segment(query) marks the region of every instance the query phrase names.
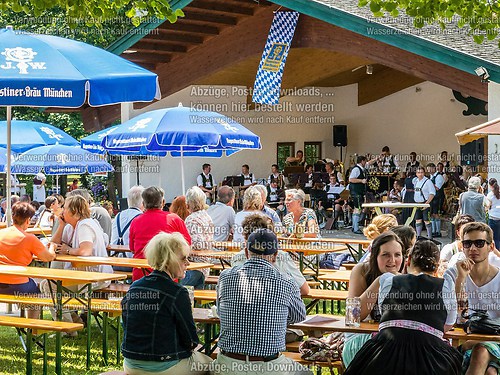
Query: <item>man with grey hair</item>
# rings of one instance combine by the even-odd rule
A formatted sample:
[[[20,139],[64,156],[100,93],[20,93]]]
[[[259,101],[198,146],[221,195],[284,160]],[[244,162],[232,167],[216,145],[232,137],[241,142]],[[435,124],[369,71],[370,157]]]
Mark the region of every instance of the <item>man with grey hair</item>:
[[[459,211],[462,215],[466,214],[470,215],[474,218],[476,222],[486,222],[486,208],[488,205],[488,200],[482,192],[481,182],[481,178],[474,176],[469,179],[468,184],[468,191],[462,193],[459,197]]]
[[[282,228],[281,221],[278,214],[273,209],[266,205],[267,197],[267,189],[265,186],[261,185],[255,185],[254,187],[258,189],[261,194],[263,204],[261,209],[263,213],[271,218],[275,226],[275,230],[279,233],[280,233]]]
[[[128,208],[118,213],[112,224],[112,234],[110,244],[117,245],[122,245],[129,246],[129,230],[132,220],[143,212],[144,206],[143,207],[142,192],[144,191],[144,187],[139,185],[131,187],[127,195],[127,200]],[[118,253],[118,256],[132,257],[131,251],[126,253]]]
[[[221,186],[218,190],[217,196],[218,196],[216,203],[208,208],[207,212],[212,219],[215,228],[214,241],[224,241],[228,240],[232,232],[235,216],[235,212],[233,208],[235,197],[235,193],[232,187],[228,186]]]
[[[90,193],[85,189],[74,189],[66,194],[67,197],[78,195],[83,197],[89,204],[91,212],[91,218],[96,219],[102,228],[104,233],[108,236],[108,242],[111,237],[112,233],[112,220],[110,215],[108,211],[103,207],[95,203]]]
[[[272,231],[266,228],[261,228],[249,235],[245,252],[249,259],[242,265],[225,270],[221,273],[217,287],[217,304],[221,327],[218,346],[220,351],[215,362],[215,373],[234,374],[263,374],[267,373],[280,374],[312,374],[307,369],[282,354],[286,349],[285,339],[287,325],[302,321],[306,318],[306,311],[297,284],[289,277],[280,273],[274,265],[278,250],[278,239]]]
[[[162,210],[164,203],[164,191],[160,187],[152,186],[143,190],[142,195],[143,204],[145,209],[144,213],[134,218],[130,226],[129,235],[129,246],[134,258],[143,259],[145,258],[143,251],[145,247],[152,238],[161,232],[171,233],[176,232],[180,232],[191,246],[191,239],[184,222],[178,215],[168,212]],[[145,273],[141,270],[136,268],[133,271],[133,281],[137,280],[143,277]]]

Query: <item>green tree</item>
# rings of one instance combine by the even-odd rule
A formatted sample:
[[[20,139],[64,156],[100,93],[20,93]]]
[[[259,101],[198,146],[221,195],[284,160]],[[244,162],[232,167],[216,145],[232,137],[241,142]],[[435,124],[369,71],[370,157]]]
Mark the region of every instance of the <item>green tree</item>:
[[[183,16],[182,10],[178,9],[171,9],[170,5],[168,0],[153,0],[149,1],[141,0],[83,0],[79,1],[71,0],[54,0],[50,1],[42,0],[8,0],[0,2],[0,12],[4,14],[11,12],[36,18],[43,16],[47,11],[51,11],[55,8],[61,10],[70,25],[74,27],[81,25],[89,26],[94,25],[99,25],[106,21],[112,20],[123,15],[127,17],[134,26],[138,26],[144,19],[149,18],[166,19],[173,23],[176,21],[179,16]]]
[[[363,7],[368,5],[375,17],[383,17],[386,13],[396,18],[403,9],[407,15],[413,17],[413,23],[415,27],[420,28],[426,25],[437,24],[444,30],[451,22],[461,28],[467,28],[468,32],[473,38],[475,42],[481,44],[485,39],[492,40],[497,39],[500,25],[499,12],[500,14],[500,5],[498,1],[492,0],[451,0],[447,1],[439,0],[359,0],[359,6]]]

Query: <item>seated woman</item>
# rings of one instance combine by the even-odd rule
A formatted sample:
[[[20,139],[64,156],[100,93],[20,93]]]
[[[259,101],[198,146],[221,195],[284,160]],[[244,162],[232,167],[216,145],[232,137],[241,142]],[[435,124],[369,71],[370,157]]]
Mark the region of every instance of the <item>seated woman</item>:
[[[144,250],[145,256],[153,269],[152,273],[133,283],[131,287],[122,300],[122,315],[124,331],[121,350],[124,357],[124,369],[127,375],[160,375],[173,374],[177,375],[200,374],[208,374],[209,364],[212,360],[201,352],[194,350],[199,342],[192,311],[192,307],[188,290],[173,280],[184,278],[189,263],[188,258],[190,250],[187,242],[181,234],[177,233],[168,234],[163,232],[153,237]]]
[[[402,253],[403,245],[399,238],[391,231],[382,234],[375,239],[372,244],[372,256],[368,262],[362,263],[358,263],[353,269],[350,276],[348,295],[349,298],[354,297],[360,297],[373,282],[381,275],[387,272],[392,273],[396,273],[401,269],[402,263]],[[344,348],[342,354],[344,363],[347,368],[354,356],[363,345],[367,341],[372,337],[368,334],[346,334]],[[377,308],[375,307],[371,313],[373,319],[378,320],[380,316]]]
[[[299,189],[290,189],[285,191],[285,203],[288,214],[284,216],[283,221],[284,230],[287,235],[298,237],[302,236],[308,238],[315,238],[320,237],[318,222],[314,210],[304,207],[305,193]]]
[[[177,214],[182,220],[185,220],[189,215],[190,214],[189,209],[186,203],[186,197],[183,195],[179,196],[177,196],[172,202],[172,203],[169,208],[169,212]]]
[[[63,212],[57,218],[59,225],[55,234],[52,238],[52,241],[57,244],[57,252],[62,254],[80,256],[90,256],[107,257],[106,242],[106,237],[99,223],[96,220],[91,218],[91,214],[89,205],[86,199],[78,195],[74,195],[66,199]],[[113,273],[112,267],[108,265],[104,265],[77,267],[73,267],[71,262],[65,262],[61,264],[52,264],[51,267],[56,268],[62,267],[66,269],[73,269],[94,272],[109,273]],[[40,288],[47,296],[52,292],[48,282],[44,279],[40,284]],[[110,281],[102,282],[92,283],[92,290],[96,291],[109,285]],[[66,312],[63,315],[63,321],[72,321],[70,313]],[[81,286],[75,285],[67,288],[77,292]]]
[[[397,219],[394,215],[390,214],[382,214],[373,218],[371,223],[363,229],[363,233],[367,239],[372,241],[376,238],[381,234],[389,230],[398,225]],[[359,262],[365,262],[369,261],[370,257],[370,246],[368,249]]]
[[[41,261],[48,262],[53,260],[56,255],[53,246],[46,247],[35,235],[27,233],[26,230],[29,226],[30,220],[35,212],[34,208],[28,203],[24,202],[18,202],[12,206],[12,212],[13,226],[0,230],[0,264],[5,265],[28,266],[32,261],[34,255]],[[36,294],[40,292],[34,280],[28,277],[0,275],[0,293],[5,294]]]
[[[59,206],[59,202],[56,196],[52,195],[48,197],[44,201],[45,208],[42,212],[38,221],[35,225],[37,227],[52,227],[54,224],[54,217],[60,215],[61,207]]]
[[[196,250],[204,250],[208,251],[213,249],[214,224],[206,209],[206,195],[199,187],[194,186],[186,192],[186,203],[191,213],[185,220],[186,227],[191,239],[191,246],[193,250],[193,256],[192,260],[196,262],[210,262],[210,259],[204,258],[195,258]],[[205,277],[210,273],[208,267],[207,269],[187,271],[185,279],[184,277],[180,284],[193,286],[200,289],[203,286]]]
[[[309,285],[297,265],[292,259],[289,254],[281,250],[279,250],[274,266],[283,274],[289,275],[294,280],[298,286],[302,295],[306,295],[309,293],[310,289]],[[243,230],[243,235],[246,241],[251,233],[260,228],[266,228],[273,231],[275,230],[272,219],[270,217],[259,214],[248,215],[242,222]],[[247,259],[244,249],[232,256],[231,261],[231,266],[234,267],[243,265]]]
[[[396,234],[401,241],[403,245],[403,261],[399,272],[403,273],[407,273],[405,265],[408,255],[410,251],[416,243],[416,232],[414,228],[410,226],[403,225],[399,225],[392,228],[391,231]]]
[[[243,200],[243,210],[239,212],[235,215],[234,226],[234,230],[233,241],[235,242],[244,243],[245,241],[243,234],[243,230],[242,225],[244,219],[248,216],[254,214],[258,214],[265,215],[262,211],[263,204],[262,195],[260,191],[255,187],[253,186],[246,189],[244,193]]]
[[[378,334],[363,345],[346,370],[345,375],[401,374],[456,375],[460,374],[462,357],[460,353],[443,339],[444,332],[452,328],[456,318],[456,301],[454,293],[455,287],[451,277],[441,279],[434,276],[438,268],[439,260],[439,250],[433,242],[427,240],[417,242],[411,252],[407,261],[408,275],[383,274],[365,293],[366,303],[362,303],[361,316],[366,315],[371,304],[375,302],[378,288],[378,304],[382,313]]]

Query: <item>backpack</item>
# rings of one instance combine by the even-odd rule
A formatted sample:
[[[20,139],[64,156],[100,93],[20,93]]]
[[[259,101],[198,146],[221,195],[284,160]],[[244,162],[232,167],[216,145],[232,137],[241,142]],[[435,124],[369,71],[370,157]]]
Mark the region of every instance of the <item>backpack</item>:
[[[299,351],[302,359],[310,361],[325,362],[332,362],[342,360],[342,352],[344,344],[344,333],[340,332],[335,332],[325,337],[319,338],[311,337],[301,343],[299,347]]]
[[[338,270],[343,263],[355,263],[354,258],[350,254],[344,253],[325,253],[320,262],[320,268],[334,269]]]

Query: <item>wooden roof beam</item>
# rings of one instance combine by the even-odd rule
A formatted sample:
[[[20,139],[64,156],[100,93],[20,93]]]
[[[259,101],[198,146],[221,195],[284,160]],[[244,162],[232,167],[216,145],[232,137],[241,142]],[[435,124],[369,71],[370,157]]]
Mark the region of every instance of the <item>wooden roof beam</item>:
[[[196,8],[201,9],[208,11],[215,11],[222,12],[225,14],[231,14],[251,16],[254,14],[254,8],[252,7],[242,6],[238,3],[233,1],[207,0],[196,0],[196,2],[192,3],[192,6]]]
[[[159,27],[159,31],[166,30],[197,33],[202,34],[218,35],[220,31],[218,27],[206,25],[189,23],[190,22],[184,22],[184,19],[180,19],[174,24],[165,23]]]
[[[184,53],[188,51],[188,47],[184,44],[173,43],[168,41],[157,40],[144,38],[138,43],[134,46],[134,50],[145,50],[143,49],[152,50],[156,50],[165,52],[176,53]]]
[[[188,20],[192,20],[201,21],[207,23],[212,23],[221,24],[225,25],[232,26],[236,25],[239,19],[236,17],[221,13],[217,14],[213,13],[207,13],[206,11],[189,6],[183,9],[186,17],[183,19]]]

